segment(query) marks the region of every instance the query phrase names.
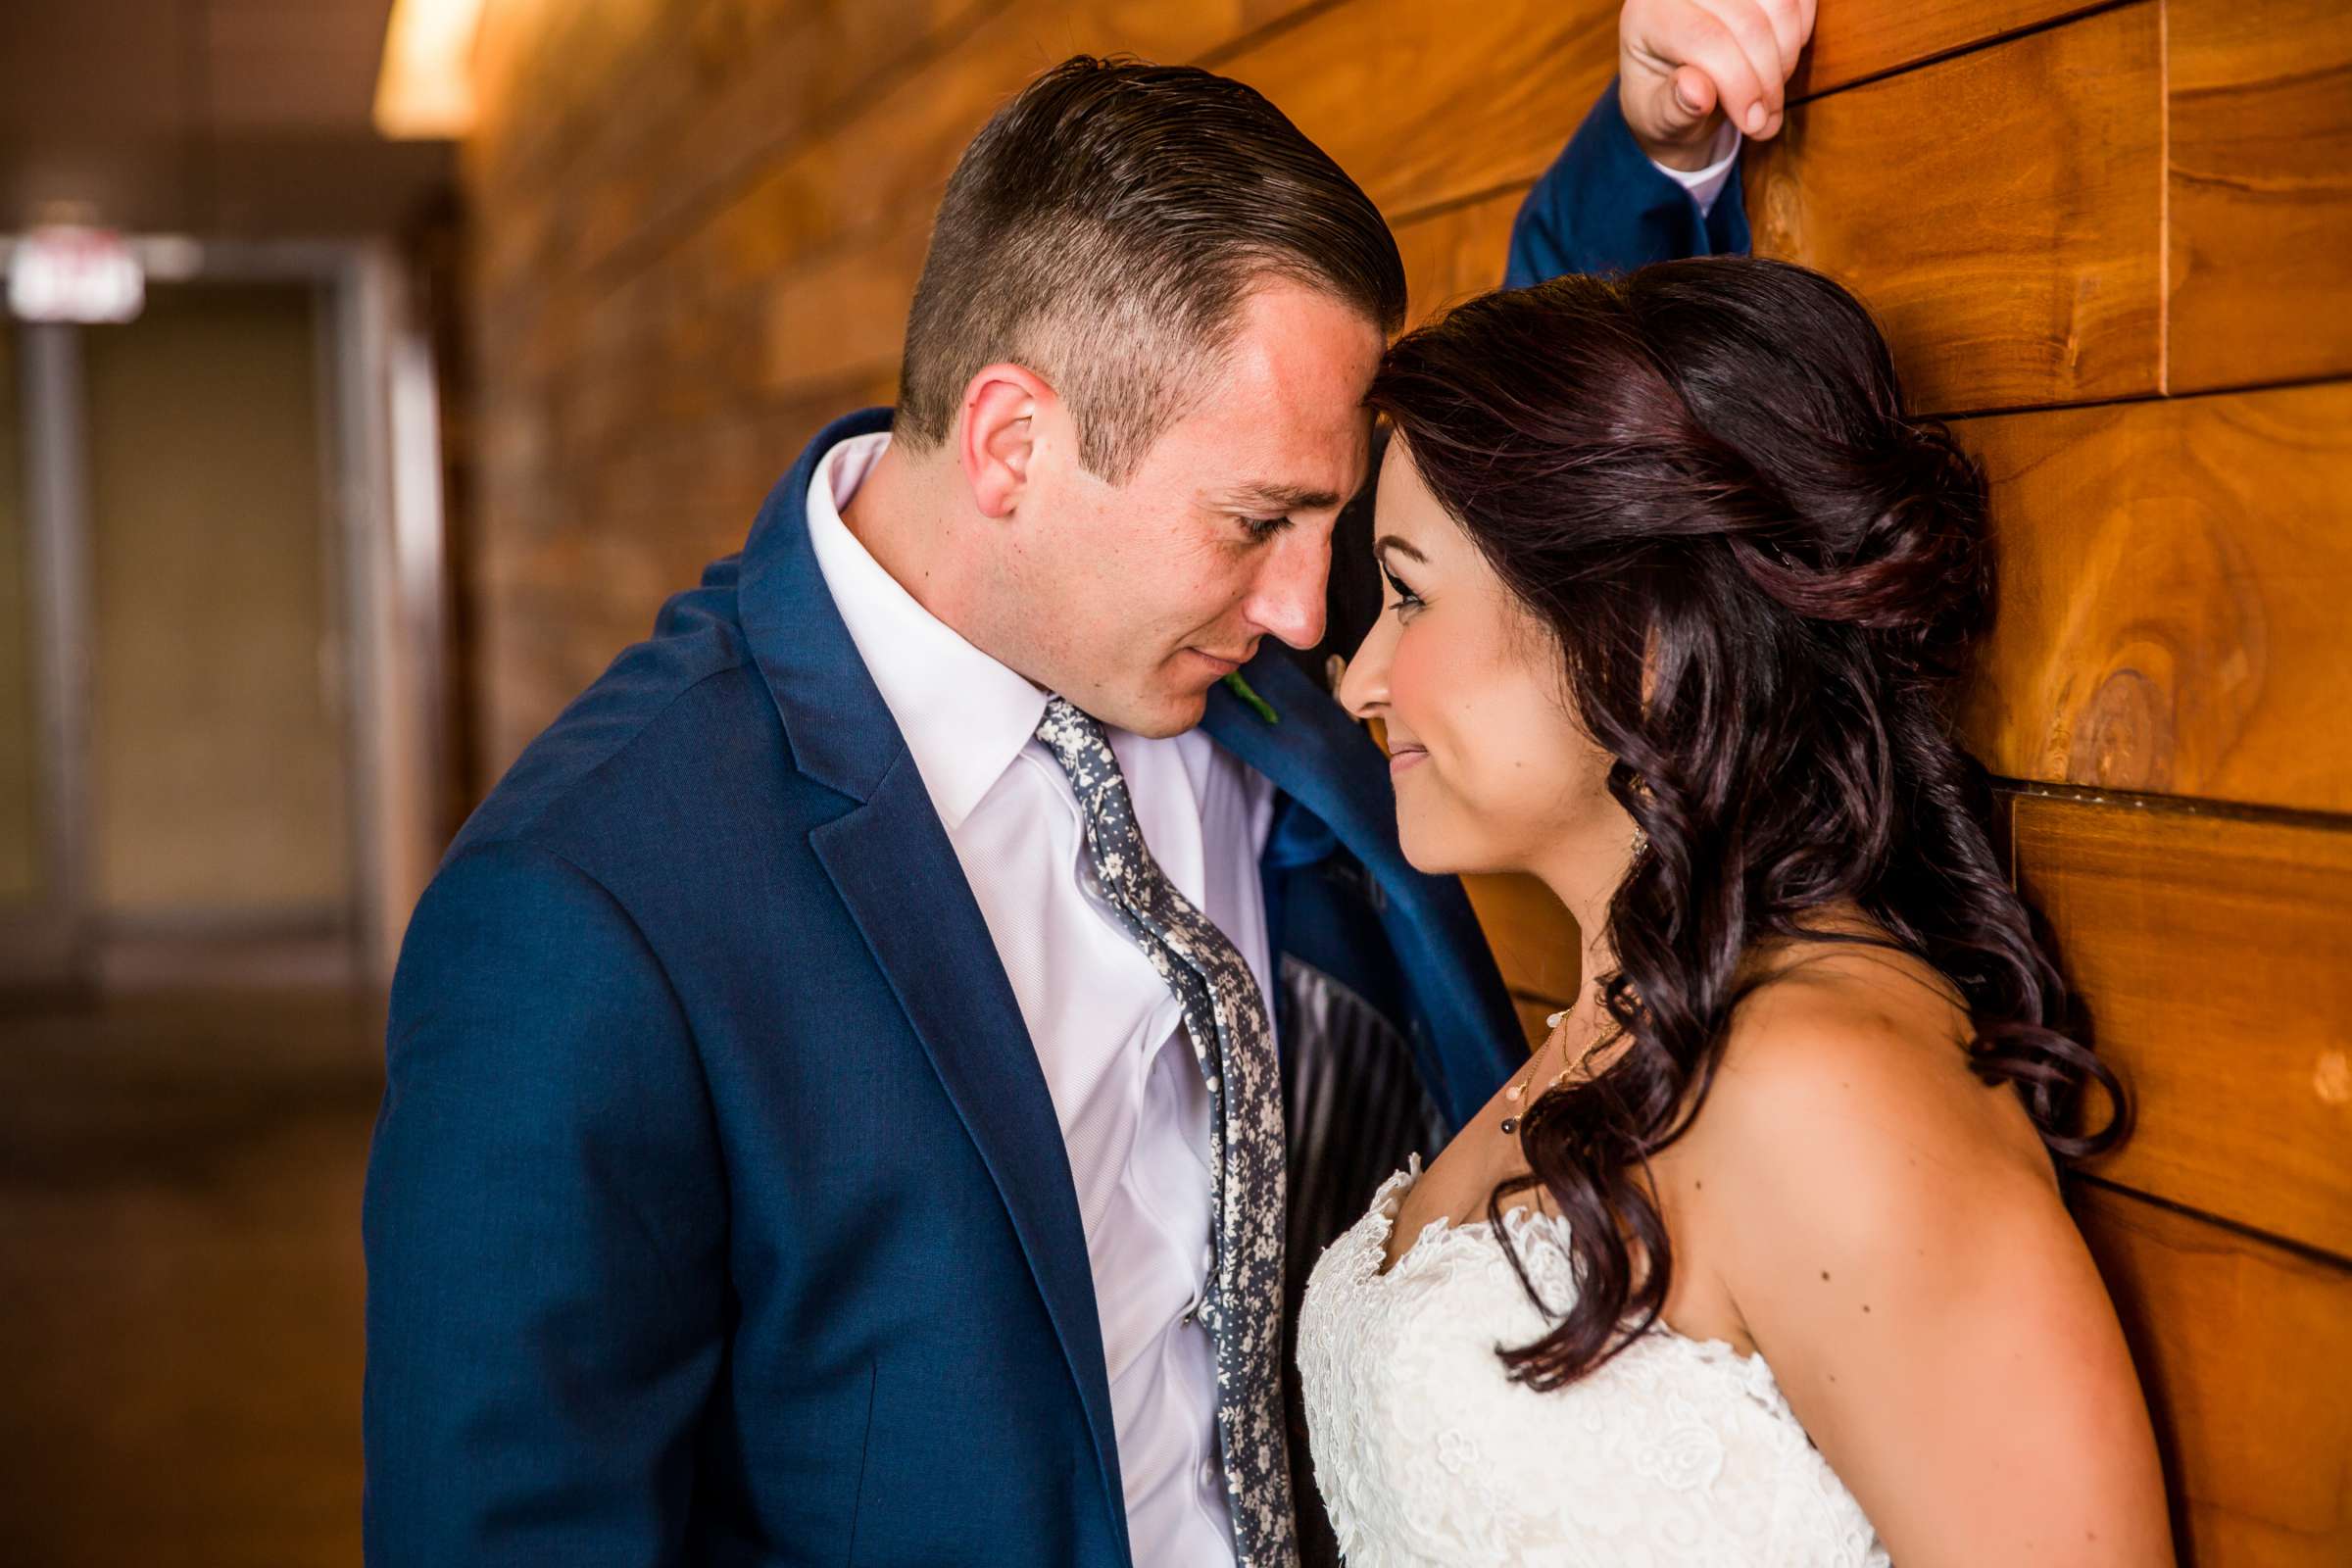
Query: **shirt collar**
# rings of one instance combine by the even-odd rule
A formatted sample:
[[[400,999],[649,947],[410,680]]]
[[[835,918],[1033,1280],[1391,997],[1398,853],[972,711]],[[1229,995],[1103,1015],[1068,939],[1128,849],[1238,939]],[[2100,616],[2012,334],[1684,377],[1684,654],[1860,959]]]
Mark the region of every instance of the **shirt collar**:
[[[1049,694],[976,647],[926,610],[870,554],[843,520],[840,509],[849,502],[891,441],[889,431],[847,438],[830,449],[817,464],[805,504],[808,535],[821,573],[864,663],[908,748],[942,823],[952,833],[957,830],[1032,739],[1044,713]]]

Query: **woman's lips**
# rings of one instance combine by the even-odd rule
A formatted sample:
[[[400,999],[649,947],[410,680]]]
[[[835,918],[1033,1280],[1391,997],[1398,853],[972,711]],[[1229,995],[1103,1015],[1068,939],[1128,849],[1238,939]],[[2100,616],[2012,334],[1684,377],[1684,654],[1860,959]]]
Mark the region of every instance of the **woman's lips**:
[[[1390,760],[1390,768],[1393,777],[1427,760],[1428,753],[1420,747],[1407,745],[1395,748],[1392,752]]]

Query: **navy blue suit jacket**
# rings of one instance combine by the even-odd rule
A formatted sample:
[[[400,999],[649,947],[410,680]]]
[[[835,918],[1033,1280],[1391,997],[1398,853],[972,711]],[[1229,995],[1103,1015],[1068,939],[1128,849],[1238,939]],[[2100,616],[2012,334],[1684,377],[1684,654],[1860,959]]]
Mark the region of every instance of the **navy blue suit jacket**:
[[[814,462],[832,443],[888,422],[872,410],[826,429],[772,491],[741,555],[717,563],[531,745],[461,833],[412,919],[393,989],[386,1091],[368,1183],[367,1549],[373,1564],[1102,1564],[1132,1561],[1102,1350],[1073,1182],[1046,1083],[988,933],[914,765],[816,570],[802,508]],[[1279,722],[1213,689],[1203,727],[1279,791],[1263,880],[1283,978],[1275,1001],[1293,1126],[1292,1252],[1299,1274],[1406,1148],[1434,1151],[1524,1058],[1512,1008],[1459,885],[1416,874],[1398,853],[1383,758],[1313,682],[1269,652],[1246,672]],[[1610,97],[1531,200],[1513,256],[1644,259],[1656,206],[1686,199],[1631,150]]]
[[[1703,216],[1683,186],[1660,172],[1636,142],[1621,114],[1616,84],[1612,82],[1550,169],[1530,191],[1516,216],[1503,285],[1515,289],[1567,273],[1617,274],[1652,263],[1708,255],[1747,253],[1751,241],[1738,171]]]

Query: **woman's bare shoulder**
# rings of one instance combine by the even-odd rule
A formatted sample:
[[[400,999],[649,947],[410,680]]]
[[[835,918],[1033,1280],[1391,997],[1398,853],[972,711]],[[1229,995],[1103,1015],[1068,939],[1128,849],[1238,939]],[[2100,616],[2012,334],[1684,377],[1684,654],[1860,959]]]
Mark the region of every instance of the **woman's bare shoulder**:
[[[1906,952],[1840,942],[1797,945],[1776,956],[1768,978],[1738,1007],[1728,1028],[1717,1077],[1690,1134],[1692,1164],[1719,1167],[1727,1188],[1761,1165],[1833,1202],[1850,1191],[1858,1175],[1873,1171],[1897,1193],[1913,1185],[1906,1173],[1924,1170],[1963,1183],[2009,1175],[2054,1192],[2054,1177],[2040,1140],[2012,1090],[1984,1081],[1970,1065],[1971,1021],[1955,987],[1926,961]]]

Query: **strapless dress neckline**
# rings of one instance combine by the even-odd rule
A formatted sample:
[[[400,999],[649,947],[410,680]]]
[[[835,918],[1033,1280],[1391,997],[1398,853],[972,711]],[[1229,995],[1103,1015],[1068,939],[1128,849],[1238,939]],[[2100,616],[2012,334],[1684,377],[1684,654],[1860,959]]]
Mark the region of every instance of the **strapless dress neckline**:
[[[1762,1568],[1886,1568],[1888,1560],[1861,1509],[1806,1436],[1761,1355],[1656,1328],[1577,1384],[1544,1394],[1508,1380],[1495,1349],[1538,1340],[1550,1323],[1529,1298],[1488,1222],[1433,1218],[1384,1271],[1398,1206],[1421,1173],[1418,1159],[1380,1188],[1368,1212],[1322,1255],[1311,1276],[1299,1321],[1299,1364],[1316,1479],[1350,1568],[1469,1568],[1469,1564],[1591,1565],[1685,1563]],[[1544,1300],[1557,1308],[1573,1300],[1574,1282],[1560,1218],[1524,1205],[1503,1214],[1503,1228]]]

